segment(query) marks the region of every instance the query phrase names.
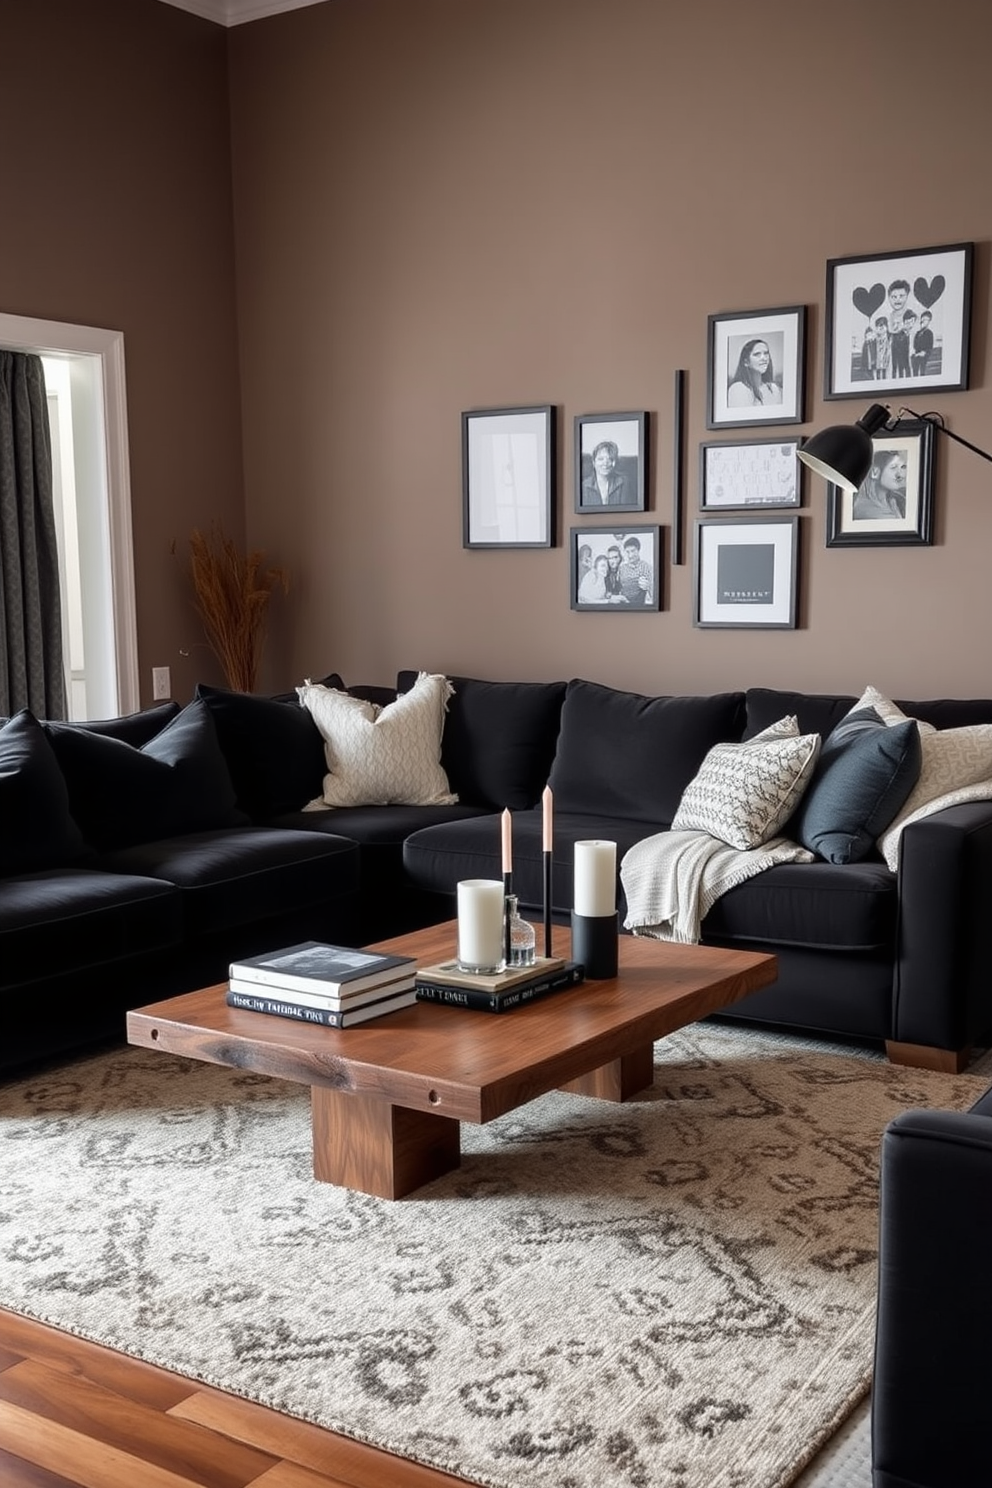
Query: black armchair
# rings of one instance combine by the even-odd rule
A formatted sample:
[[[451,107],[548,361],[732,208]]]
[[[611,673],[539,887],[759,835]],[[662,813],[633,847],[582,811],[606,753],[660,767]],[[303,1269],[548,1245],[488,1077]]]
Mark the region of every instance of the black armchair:
[[[992,1476],[992,1088],[967,1113],[909,1110],[890,1122],[882,1142],[878,1303],[872,1412],[873,1488],[991,1488]]]

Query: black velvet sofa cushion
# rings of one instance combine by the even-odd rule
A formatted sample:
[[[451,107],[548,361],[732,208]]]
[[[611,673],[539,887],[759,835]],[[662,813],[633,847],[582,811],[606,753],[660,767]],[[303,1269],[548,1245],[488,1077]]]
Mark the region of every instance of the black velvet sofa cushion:
[[[166,726],[138,749],[124,741],[66,724],[44,724],[68,790],[70,809],[87,842],[102,852],[177,834],[242,824],[246,817],[237,810],[234,789],[209,710],[203,702],[195,701],[179,712]]]
[[[449,702],[442,739],[441,764],[459,801],[495,810],[529,808],[537,803],[548,781],[557,740],[561,712],[566,693],[566,683],[492,682],[452,675],[448,679],[455,690]],[[396,681],[398,692],[410,691],[419,673],[401,670]]]
[[[106,720],[90,720],[73,722],[72,727],[88,732],[114,738],[138,748],[154,737],[181,712],[180,704],[174,700],[169,700],[131,714]]]
[[[42,726],[28,710],[22,710],[0,728],[0,875],[29,872],[73,863],[83,857],[87,849],[77,824],[71,815],[67,789],[55,754]]]
[[[216,726],[218,739],[229,769],[239,807],[254,819],[259,820],[298,810],[320,795],[326,766],[323,741],[309,711],[301,707],[295,693],[272,698],[230,691],[199,683],[194,696],[208,708]],[[321,684],[343,690],[341,679],[335,673]]]
[[[687,783],[696,775],[708,750],[715,744],[740,739],[744,721],[744,693],[737,692],[700,696],[644,696],[577,679],[569,682],[562,710],[557,751],[549,780],[558,812],[587,814],[610,819],[645,820],[667,826],[672,821]]]
[[[278,917],[357,892],[359,884],[359,848],[342,837],[250,827],[198,832],[135,845],[101,855],[98,866],[116,874],[151,876],[182,889],[183,920],[187,936],[194,937]]]
[[[746,725],[744,735],[748,739],[784,716],[796,716],[801,733],[819,732],[825,739],[860,699],[852,695],[810,694],[784,690],[753,688],[746,692]],[[908,717],[919,719],[939,729],[964,727],[972,724],[992,722],[992,699],[936,699],[919,701],[892,699]]]
[[[178,889],[160,879],[107,872],[86,867],[51,870],[7,878],[0,888],[0,965],[5,989],[68,974],[98,973],[100,969],[135,956],[179,946],[183,933],[182,908]]]
[[[403,860],[408,876],[418,887],[438,893],[454,894],[458,880],[472,877],[501,878],[501,818],[498,813],[471,819],[430,827],[410,835],[403,849]],[[617,842],[618,866],[625,852],[642,838],[663,829],[662,825],[589,813],[564,812],[555,810],[552,864],[552,908],[556,914],[569,914],[573,897],[573,862],[575,841],[603,838]],[[543,847],[542,814],[540,807],[512,815],[513,861],[513,887],[521,903],[532,912],[543,906]],[[621,894],[618,907],[624,908]]]
[[[778,864],[719,896],[703,922],[704,939],[778,946],[791,945],[812,949],[866,953],[894,950],[898,905],[897,877],[881,862],[862,862],[846,865],[816,862]]]

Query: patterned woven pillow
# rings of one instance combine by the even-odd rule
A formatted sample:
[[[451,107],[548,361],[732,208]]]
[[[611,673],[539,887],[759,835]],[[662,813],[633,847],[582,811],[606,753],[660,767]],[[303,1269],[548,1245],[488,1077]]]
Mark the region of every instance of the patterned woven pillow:
[[[384,707],[308,681],[296,690],[301,703],[311,714],[322,737],[327,768],[321,796],[312,806],[346,807],[377,804],[431,805],[456,803],[439,758],[447,703],[453,689],[444,676],[420,673],[412,689]]]
[[[793,813],[816,765],[821,743],[820,734],[800,735],[795,717],[781,720],[745,742],[716,744],[709,750],[697,775],[685,789],[670,829],[703,831],[733,847],[747,851],[771,839]]]
[[[976,724],[952,729],[921,731],[922,764],[917,782],[899,812],[879,839],[878,846],[889,868],[897,871],[901,835],[906,826],[951,806],[977,800],[992,800],[992,724]]]

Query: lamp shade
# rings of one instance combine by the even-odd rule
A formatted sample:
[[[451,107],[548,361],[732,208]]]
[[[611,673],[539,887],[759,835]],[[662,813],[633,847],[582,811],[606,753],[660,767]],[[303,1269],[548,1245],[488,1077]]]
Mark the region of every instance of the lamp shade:
[[[883,405],[873,404],[856,424],[830,426],[813,435],[798,452],[799,459],[810,468],[850,493],[856,492],[870,471],[873,457],[872,435],[889,421],[889,409]]]

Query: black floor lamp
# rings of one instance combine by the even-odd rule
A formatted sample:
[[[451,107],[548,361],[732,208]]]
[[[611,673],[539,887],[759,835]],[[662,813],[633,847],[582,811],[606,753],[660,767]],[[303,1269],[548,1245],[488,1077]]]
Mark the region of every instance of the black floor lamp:
[[[856,493],[872,468],[873,451],[872,436],[883,429],[893,430],[902,416],[931,423],[942,433],[992,463],[992,455],[947,428],[942,415],[932,412],[920,414],[901,407],[895,420],[891,420],[889,407],[875,402],[855,424],[829,426],[810,437],[798,452],[799,459],[811,469],[848,492]]]

